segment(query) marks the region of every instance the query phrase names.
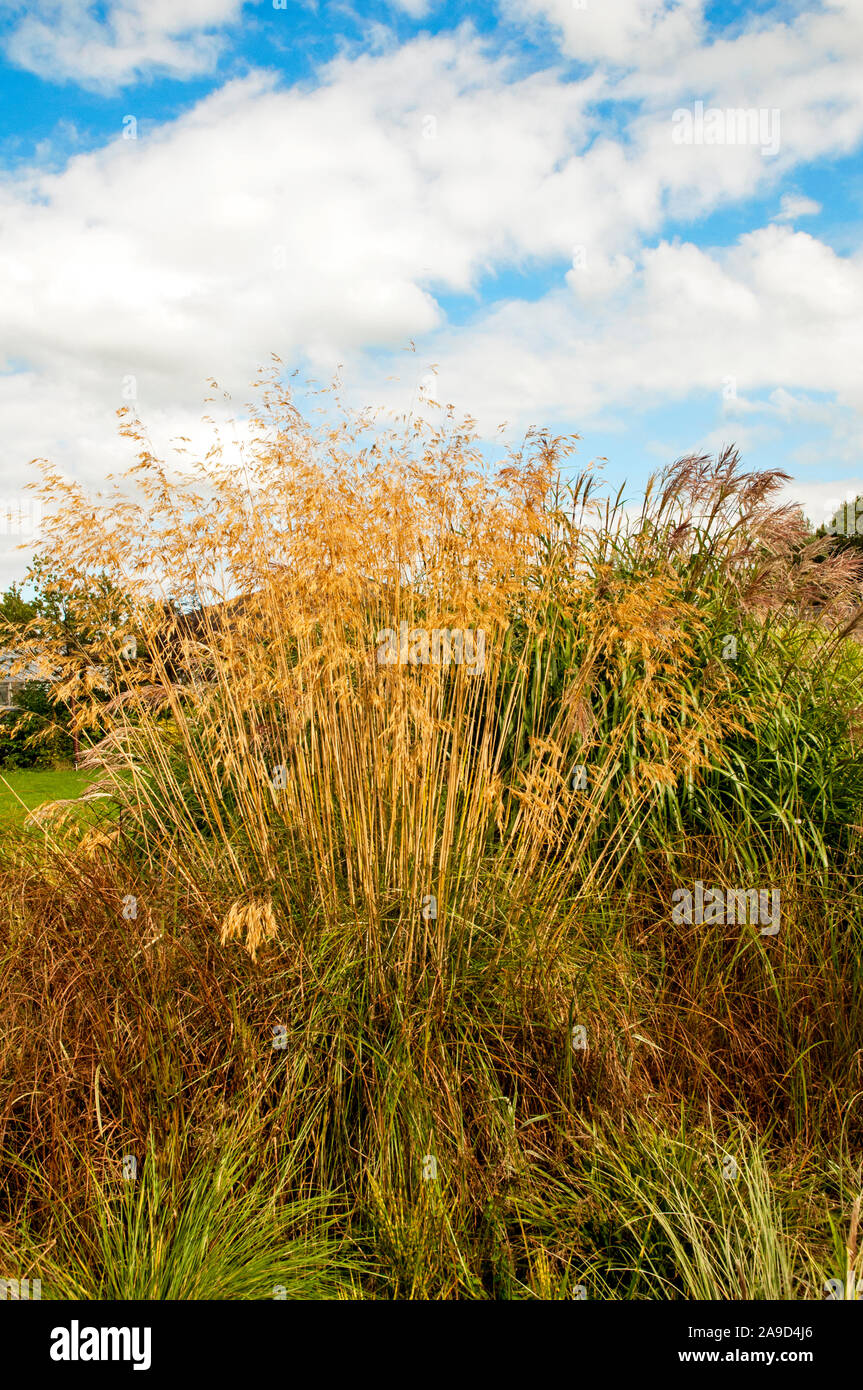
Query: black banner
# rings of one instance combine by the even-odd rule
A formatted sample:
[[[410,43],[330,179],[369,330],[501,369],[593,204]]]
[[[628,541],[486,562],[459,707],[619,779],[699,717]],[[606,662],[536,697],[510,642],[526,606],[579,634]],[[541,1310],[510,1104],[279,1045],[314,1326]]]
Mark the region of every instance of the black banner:
[[[791,1370],[807,1372],[814,1383],[859,1364],[862,1303],[842,1307],[840,1298],[817,1303],[598,1303],[576,1298],[562,1306],[537,1301],[514,1304],[339,1302],[300,1305],[294,1302],[194,1303],[61,1303],[9,1299],[0,1309],[4,1359],[14,1357],[17,1372],[36,1372],[54,1382],[87,1381],[106,1373],[139,1379],[192,1372],[216,1377],[220,1385],[233,1375],[293,1376],[314,1374],[329,1382],[337,1375],[373,1374],[410,1381],[462,1377],[473,1367],[486,1379],[494,1364],[513,1374],[524,1356],[535,1370],[555,1363],[568,1380],[601,1370],[615,1377],[650,1372],[697,1381],[708,1366],[733,1373],[738,1367],[759,1367],[767,1384]]]

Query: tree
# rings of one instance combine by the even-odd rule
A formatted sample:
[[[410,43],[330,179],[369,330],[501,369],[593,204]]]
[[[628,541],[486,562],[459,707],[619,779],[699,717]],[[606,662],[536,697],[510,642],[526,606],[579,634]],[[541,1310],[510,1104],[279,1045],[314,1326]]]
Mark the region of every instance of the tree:
[[[0,596],[0,625],[8,624],[17,629],[22,629],[38,615],[38,602],[24,600],[21,596],[21,585],[13,583],[7,591]]]
[[[35,680],[43,685],[50,703],[69,718],[59,721],[68,724],[77,763],[81,728],[97,721],[98,705],[121,687],[122,645],[131,635],[133,609],[129,597],[106,575],[71,574],[57,570],[46,556],[36,554],[22,584],[12,586],[0,600],[0,647],[13,650],[21,666],[42,667]],[[52,731],[46,722],[46,735]]]
[[[46,682],[28,681],[14,693],[12,708],[4,711],[0,723],[0,766],[16,768],[39,766],[53,766],[59,761],[67,760],[74,752],[74,743],[69,731],[69,715],[67,710],[52,700],[49,686]]]

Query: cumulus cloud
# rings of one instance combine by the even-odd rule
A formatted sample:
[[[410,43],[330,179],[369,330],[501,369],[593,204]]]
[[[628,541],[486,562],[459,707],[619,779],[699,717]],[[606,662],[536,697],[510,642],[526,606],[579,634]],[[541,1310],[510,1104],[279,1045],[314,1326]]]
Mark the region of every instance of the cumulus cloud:
[[[790,225],[818,206],[784,193],[777,218],[722,248],[669,237],[668,218],[687,223],[750,198],[779,195],[782,178],[814,156],[842,154],[863,136],[863,26],[839,0],[783,25],[760,20],[725,40],[707,38],[700,4],[629,0],[590,9],[520,0],[519,14],[553,21],[569,56],[580,33],[585,69],[525,71],[470,28],[342,55],[317,74],[317,84],[285,88],[271,72],[227,83],[178,119],[74,157],[62,170],[10,175],[0,184],[0,339],[10,355],[0,381],[0,466],[16,488],[31,454],[49,454],[92,483],[122,461],[113,412],[131,399],[162,436],[191,432],[205,380],[213,373],[239,395],[270,351],[325,373],[343,361],[360,397],[404,405],[429,361],[441,364],[434,395],[475,412],[484,426],[565,419],[574,428],[620,411],[707,393],[754,429],[759,411],[778,428],[818,394],[859,418],[863,263]],[[239,11],[233,0],[125,1],[86,40],[113,45],[118,73],[139,44],[193,47]],[[699,93],[725,107],[756,101],[759,92],[782,109],[782,152],[771,162],[754,146],[679,146],[671,138],[671,110]],[[545,276],[546,291],[483,306],[458,328],[446,318],[447,296],[475,294],[490,272]],[[67,8],[79,39],[96,10],[81,3]],[[419,348],[408,372],[402,350],[411,338]],[[385,396],[380,383],[390,373],[405,378]],[[619,124],[607,115],[625,97]]]
[[[649,54],[648,61],[672,60],[678,55],[691,49],[703,32],[703,0],[604,0],[600,5],[591,0],[510,0],[508,8],[512,15],[545,20],[558,35],[564,52],[583,62],[599,61],[622,65],[639,63]]]
[[[628,272],[623,293],[586,306],[584,298],[555,289],[538,303],[511,302],[488,311],[467,333],[446,329],[431,342],[435,360],[440,362],[438,398],[471,407],[488,430],[505,418],[525,420],[559,419],[563,410],[579,424],[614,405],[643,408],[705,392],[736,403],[745,414],[747,393],[777,390],[792,382],[802,392],[830,392],[840,403],[863,413],[863,392],[857,367],[861,346],[860,317],[863,312],[863,257],[845,258],[807,234],[770,225],[741,238],[733,247],[709,252],[690,243],[662,243],[644,252],[639,267]],[[576,282],[588,269],[570,271],[566,279]],[[785,392],[786,418],[791,397]]]
[[[244,0],[114,0],[102,7],[89,0],[43,0],[37,12],[25,12],[12,26],[4,44],[5,54],[15,65],[54,81],[69,81],[100,90],[112,90],[135,78],[157,71],[186,79],[213,70],[223,44],[218,29],[238,19]],[[16,14],[20,6],[5,4],[1,7]]]

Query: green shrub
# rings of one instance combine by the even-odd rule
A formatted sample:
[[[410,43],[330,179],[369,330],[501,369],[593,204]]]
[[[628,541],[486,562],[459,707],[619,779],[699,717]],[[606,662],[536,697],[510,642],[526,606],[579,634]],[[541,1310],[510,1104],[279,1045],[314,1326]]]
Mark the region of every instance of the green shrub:
[[[50,767],[71,758],[73,754],[73,741],[68,731],[69,714],[51,700],[48,682],[30,681],[13,693],[13,708],[0,714],[0,766],[9,769]]]

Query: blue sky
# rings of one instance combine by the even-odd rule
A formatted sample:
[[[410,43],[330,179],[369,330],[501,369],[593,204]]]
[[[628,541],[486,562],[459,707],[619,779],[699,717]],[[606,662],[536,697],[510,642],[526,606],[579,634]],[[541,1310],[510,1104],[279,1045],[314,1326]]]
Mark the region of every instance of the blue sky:
[[[158,443],[194,431],[211,374],[243,401],[248,383],[271,352],[321,378],[340,364],[353,400],[400,408],[414,399],[431,362],[440,366],[434,394],[475,415],[490,438],[504,420],[513,439],[532,423],[581,434],[580,461],[603,457],[609,482],[637,494],[650,471],[683,453],[737,442],[749,467],[784,467],[814,521],[863,486],[863,257],[862,253],[863,8],[858,0],[504,0],[499,4],[352,4],[224,0],[43,0],[38,10],[0,0],[0,344],[0,500],[14,504],[40,455],[91,487],[125,462],[113,412],[132,398]],[[25,559],[0,535],[0,585],[21,572]],[[696,103],[715,118],[699,128]]]

